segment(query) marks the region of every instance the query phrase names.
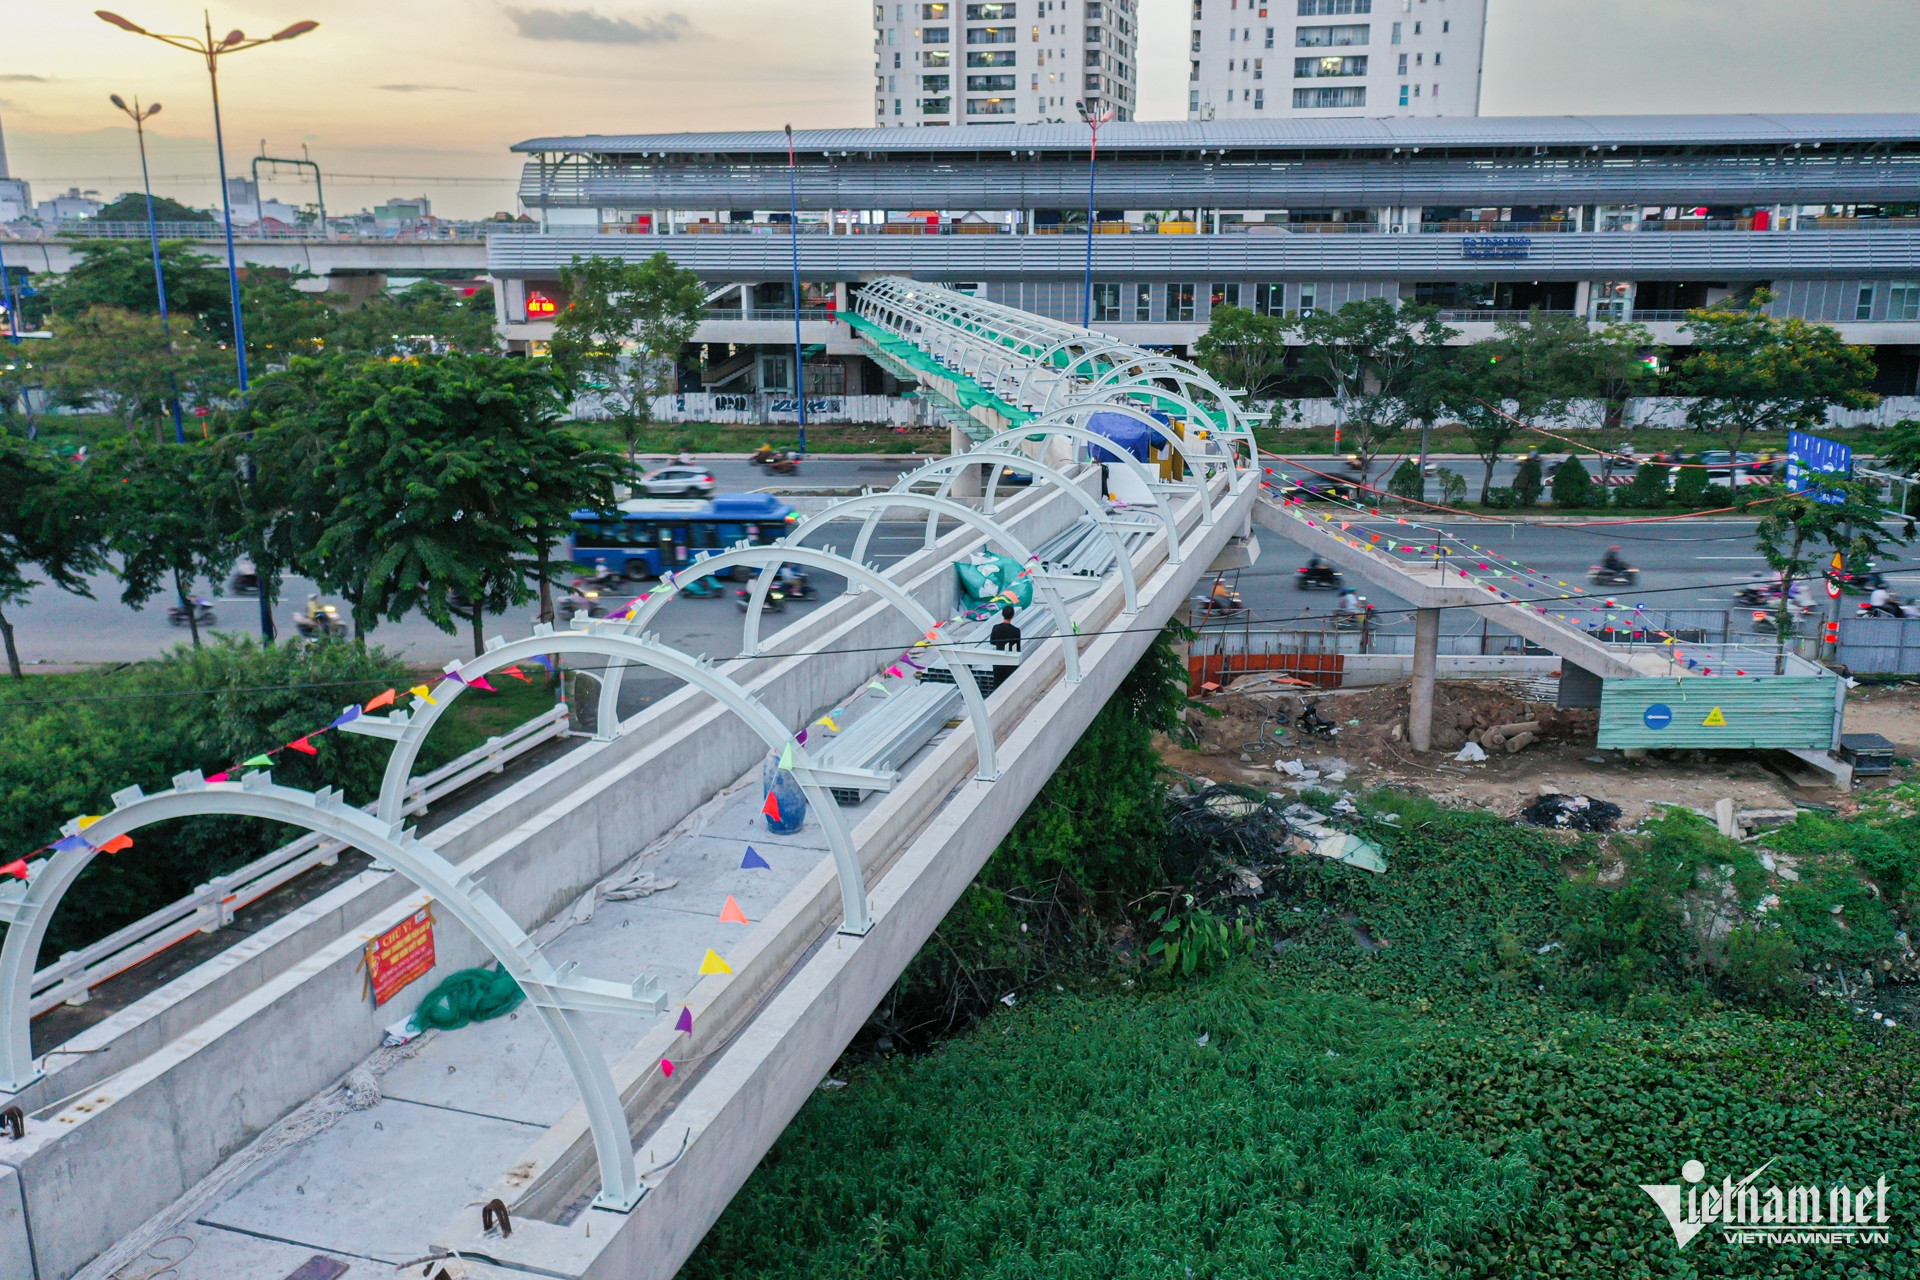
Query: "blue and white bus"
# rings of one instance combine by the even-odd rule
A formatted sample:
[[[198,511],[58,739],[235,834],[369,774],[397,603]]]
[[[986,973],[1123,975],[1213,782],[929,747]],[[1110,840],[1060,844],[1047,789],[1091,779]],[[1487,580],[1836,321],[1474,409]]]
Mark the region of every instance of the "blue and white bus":
[[[744,539],[755,545],[767,545],[784,536],[799,520],[793,507],[766,493],[717,494],[711,499],[633,499],[620,503],[616,512],[602,513],[585,510],[573,512],[575,528],[567,548],[570,559],[591,569],[603,562],[608,569],[632,578],[656,578],[668,570],[686,566],[699,551],[720,551]]]

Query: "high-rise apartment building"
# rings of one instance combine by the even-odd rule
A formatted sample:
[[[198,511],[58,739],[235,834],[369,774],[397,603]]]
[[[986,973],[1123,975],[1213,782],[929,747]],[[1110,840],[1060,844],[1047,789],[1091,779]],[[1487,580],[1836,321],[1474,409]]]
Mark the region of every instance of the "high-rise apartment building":
[[[1030,123],[1077,120],[1079,101],[1096,110],[1111,108],[1117,120],[1133,119],[1137,97],[1137,0],[941,0],[904,3],[888,0],[874,5],[876,72],[876,126]]]
[[[1188,120],[1229,119],[1478,115],[1487,0],[1192,0]]]

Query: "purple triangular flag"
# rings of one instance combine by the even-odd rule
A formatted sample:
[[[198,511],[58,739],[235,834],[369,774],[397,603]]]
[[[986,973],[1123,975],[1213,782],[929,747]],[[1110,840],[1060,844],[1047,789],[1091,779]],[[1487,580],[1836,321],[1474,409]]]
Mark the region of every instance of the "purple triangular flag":
[[[752,846],[748,846],[741,864],[741,869],[771,869],[770,865]]]
[[[690,1007],[683,1006],[675,1026],[675,1030],[691,1035],[693,1029],[693,1018]]]

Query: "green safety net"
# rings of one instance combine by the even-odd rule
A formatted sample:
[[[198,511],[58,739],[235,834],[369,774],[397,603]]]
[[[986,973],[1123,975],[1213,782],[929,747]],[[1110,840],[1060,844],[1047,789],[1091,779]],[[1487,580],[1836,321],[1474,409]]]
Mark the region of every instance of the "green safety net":
[[[1031,604],[1033,589],[1032,577],[1021,577],[1021,565],[1011,557],[989,552],[981,561],[956,563],[956,569],[965,603],[971,608],[979,608],[998,597],[1011,596],[1018,607],[1025,607]]]
[[[524,998],[524,992],[512,977],[497,968],[465,968],[448,976],[427,995],[411,1019],[417,1029],[455,1030],[474,1022],[490,1020],[511,1012]]]
[[[964,374],[943,365],[905,339],[857,314],[845,311],[837,316],[894,360],[920,374],[947,381],[954,387],[953,398],[963,409],[986,408],[996,413],[1015,426],[1034,418],[1034,414],[1004,401]]]

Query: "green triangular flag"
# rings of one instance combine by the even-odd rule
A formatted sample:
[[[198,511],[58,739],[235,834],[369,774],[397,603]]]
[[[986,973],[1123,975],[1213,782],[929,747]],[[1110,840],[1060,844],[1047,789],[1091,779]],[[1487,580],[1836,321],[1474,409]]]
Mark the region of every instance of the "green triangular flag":
[[[793,744],[789,742],[784,744],[779,758],[778,767],[782,769],[791,769],[795,762],[795,756]]]
[[[272,761],[267,754],[261,754],[252,757],[242,762],[242,767],[271,767]]]

